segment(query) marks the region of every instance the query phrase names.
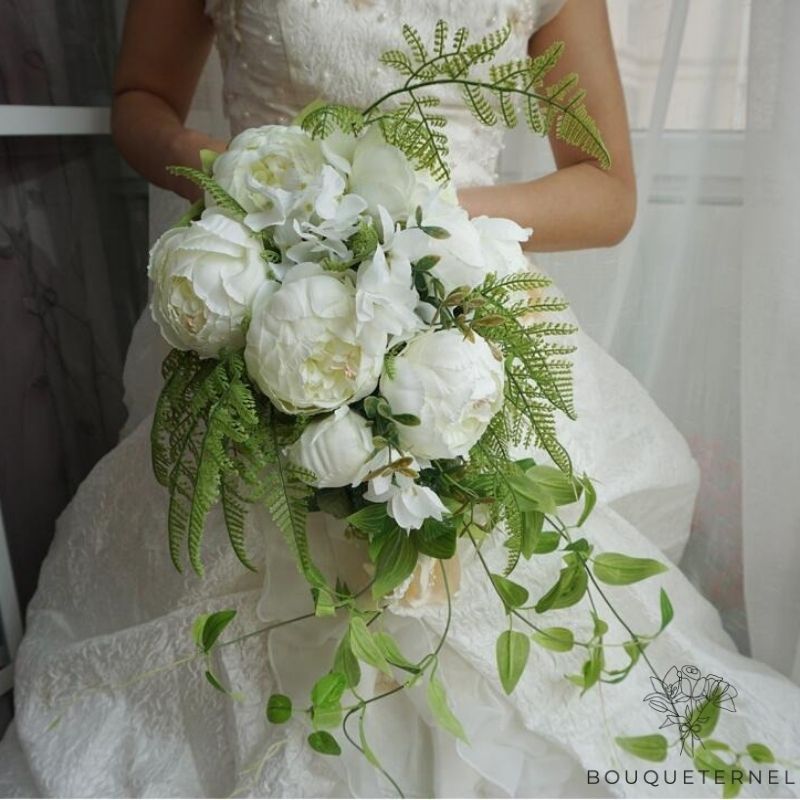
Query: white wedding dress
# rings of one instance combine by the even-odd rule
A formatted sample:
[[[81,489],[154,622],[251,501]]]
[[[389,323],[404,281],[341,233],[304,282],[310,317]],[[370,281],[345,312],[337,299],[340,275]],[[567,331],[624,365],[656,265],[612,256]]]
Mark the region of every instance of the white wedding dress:
[[[203,681],[201,663],[165,668],[191,651],[190,626],[197,614],[228,608],[240,610],[230,631],[243,631],[309,611],[311,600],[280,535],[262,511],[251,514],[249,549],[262,570],[248,573],[231,555],[219,515],[211,518],[205,551],[206,577],[175,573],[166,550],[166,493],[151,476],[148,419],[141,410],[154,402],[158,351],[149,321],[142,323],[127,369],[133,421],[129,435],[95,467],[62,517],[28,614],[27,632],[16,661],[16,719],[0,747],[0,796],[246,796],[392,796],[391,786],[345,741],[340,759],[317,755],[304,743],[309,730],[301,719],[273,727],[264,718],[264,701],[271,692],[284,691],[304,706],[312,682],[328,668],[341,628],[332,619],[315,619],[281,628],[222,651],[217,673],[244,698],[233,702]],[[650,689],[649,672],[641,665],[621,684],[581,694],[562,676],[579,668],[580,654],[554,654],[534,646],[527,669],[511,698],[504,696],[496,676],[495,639],[506,624],[499,604],[473,554],[464,548],[450,634],[441,655],[441,675],[471,744],[460,743],[431,724],[421,686],[371,705],[366,723],[372,748],[409,796],[578,796],[592,793],[640,796],[719,796],[721,787],[710,785],[588,785],[586,770],[691,768],[690,760],[672,753],[664,766],[638,761],[615,746],[613,737],[653,733],[663,718],[642,700]],[[377,62],[381,52],[401,44],[401,24],[408,21],[429,37],[439,16],[481,35],[510,18],[514,32],[502,55],[522,58],[531,33],[559,8],[560,0],[431,0],[211,0],[207,8],[215,23],[224,68],[225,104],[234,132],[261,123],[283,123],[317,95],[362,106],[396,80]],[[598,549],[677,561],[688,534],[699,474],[684,441],[634,379],[584,334],[578,334],[575,375],[578,422],[561,421],[559,434],[578,468],[597,479],[599,502],[586,531]],[[675,568],[655,579],[609,591],[636,631],[657,630],[659,587],[667,588],[677,617],[647,653],[660,671],[691,663],[730,682],[738,690],[737,713],[723,712],[715,735],[741,750],[749,741],[765,741],[780,755],[797,761],[800,750],[800,689],[771,670],[738,655],[720,625],[717,613]],[[492,183],[503,132],[477,126],[455,100],[447,110],[455,181],[460,185]],[[432,646],[444,628],[445,610],[423,575],[384,617],[386,628],[411,652]],[[317,562],[356,583],[365,558],[356,543],[343,539],[339,525],[318,516],[311,523]],[[550,587],[559,562],[555,555],[521,563],[514,576],[537,598]],[[744,796],[793,795],[793,786],[771,785],[744,787]],[[551,626],[589,614],[574,608],[549,614]],[[381,691],[381,679],[365,670],[363,696]],[[487,559],[503,558],[499,543],[487,545]],[[624,640],[621,630],[612,625],[608,640]]]

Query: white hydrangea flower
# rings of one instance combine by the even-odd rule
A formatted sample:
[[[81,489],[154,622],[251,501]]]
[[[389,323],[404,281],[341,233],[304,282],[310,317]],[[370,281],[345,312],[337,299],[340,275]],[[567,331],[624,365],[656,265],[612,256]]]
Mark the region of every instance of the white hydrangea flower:
[[[358,335],[357,330],[355,288],[350,278],[324,271],[317,263],[298,264],[289,271],[282,285],[269,285],[255,297],[251,322],[248,331],[245,358],[250,376],[279,409],[287,413],[315,413],[334,409],[362,398],[371,393],[378,382],[386,347],[386,335]]]
[[[154,286],[151,308],[152,315],[169,345],[182,350],[194,350],[202,357],[217,357],[223,348],[241,348],[245,342],[243,328],[257,292],[269,282],[260,244],[244,226],[213,209],[209,209],[196,221],[186,227],[169,230],[158,240],[151,251],[148,272]]]
[[[373,255],[359,266],[356,282],[356,304],[357,326],[359,332],[367,328],[384,331],[399,340],[407,338],[423,327],[424,323],[415,312],[420,297],[413,286],[411,263],[405,258],[401,257],[387,259],[382,247],[378,247]]]
[[[456,329],[425,332],[418,336],[395,358],[392,377],[385,371],[380,382],[380,391],[389,403],[394,413],[412,414],[421,420],[418,426],[398,425],[401,446],[417,457],[436,459],[466,456],[485,431],[491,419],[502,407],[505,376],[503,363],[497,359],[486,341],[477,335],[471,343]]]

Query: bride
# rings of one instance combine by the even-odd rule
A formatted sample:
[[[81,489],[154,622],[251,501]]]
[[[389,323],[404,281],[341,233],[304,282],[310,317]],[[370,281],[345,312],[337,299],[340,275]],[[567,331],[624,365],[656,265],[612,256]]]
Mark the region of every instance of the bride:
[[[151,475],[147,418],[95,467],[62,517],[28,616],[28,628],[17,660],[15,721],[0,747],[0,792],[5,796],[390,796],[392,786],[352,747],[336,759],[311,752],[302,721],[271,727],[264,717],[264,698],[276,691],[301,699],[330,660],[339,632],[330,618],[281,627],[224,650],[218,670],[242,696],[236,701],[208,687],[191,655],[190,623],[200,613],[235,607],[247,630],[306,613],[311,602],[282,539],[266,516],[252,513],[249,546],[262,569],[257,575],[244,571],[227,548],[222,519],[211,517],[204,579],[174,572],[166,550],[165,494]],[[514,28],[502,55],[521,58],[562,39],[567,47],[556,76],[578,71],[614,162],[607,173],[563,142],[552,141],[558,171],[535,182],[494,185],[501,132],[476,126],[459,107],[448,110],[453,174],[461,202],[471,214],[509,217],[534,231],[529,250],[562,250],[612,245],[626,235],[634,217],[635,187],[623,100],[603,0],[430,0],[207,0],[131,0],[116,83],[113,134],[129,163],[153,182],[193,199],[193,186],[165,172],[167,164],[196,164],[201,148],[223,150],[226,144],[184,127],[195,86],[214,37],[223,55],[225,108],[234,132],[260,124],[285,124],[316,96],[356,105],[382,93],[389,78],[377,66],[380,53],[396,45],[403,21],[429,35],[440,16],[480,34],[509,20]],[[674,751],[663,764],[638,761],[615,744],[615,738],[656,732],[663,718],[642,699],[651,689],[648,674],[637,668],[624,683],[579,695],[558,655],[537,648],[511,699],[499,688],[494,663],[495,636],[504,618],[473,558],[450,564],[456,592],[449,637],[439,657],[451,704],[466,730],[469,745],[434,727],[417,689],[399,692],[370,709],[368,732],[372,748],[409,796],[719,796],[721,787],[691,771],[691,761]],[[562,423],[558,434],[579,469],[598,479],[598,501],[589,533],[600,548],[677,562],[687,538],[699,475],[684,441],[635,380],[584,334],[579,334],[574,377],[579,421]],[[618,607],[640,629],[657,629],[659,585],[667,589],[677,616],[647,652],[660,669],[689,665],[723,678],[739,694],[714,733],[740,752],[751,742],[767,743],[780,758],[798,760],[800,690],[778,674],[737,654],[712,608],[674,567],[660,579],[621,589]],[[402,646],[437,641],[444,624],[440,587],[421,571],[394,599],[385,624]],[[317,562],[343,576],[362,562],[357,546],[321,516],[311,523]],[[754,796],[792,795],[792,776],[770,762],[742,790]],[[157,381],[157,353],[133,347],[128,389],[139,397]],[[527,561],[518,568],[526,586],[545,590],[553,577]],[[384,675],[368,676],[375,694],[386,688]]]

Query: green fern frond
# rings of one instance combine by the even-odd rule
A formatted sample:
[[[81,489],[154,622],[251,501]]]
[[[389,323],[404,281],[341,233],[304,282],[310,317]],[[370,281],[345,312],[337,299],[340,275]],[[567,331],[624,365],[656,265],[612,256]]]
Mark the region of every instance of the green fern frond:
[[[487,126],[493,126],[497,121],[497,116],[480,88],[471,84],[464,84],[462,87],[462,96],[466,106],[479,122]]]
[[[245,209],[210,176],[203,172],[189,167],[179,166],[169,166],[168,170],[170,174],[188,179],[208,193],[219,207],[241,217],[246,214]]]
[[[347,133],[357,134],[363,129],[365,122],[363,116],[358,110],[346,105],[336,104],[324,104],[307,110],[301,121],[301,126],[312,138],[324,138],[330,135],[337,129]]]
[[[434,34],[434,51],[437,56],[442,56],[446,45],[448,33],[448,24],[444,19],[439,19],[435,25]]]
[[[405,23],[402,28],[402,33],[405,40],[411,51],[414,60],[419,64],[425,64],[428,60],[428,55],[427,50],[418,31],[413,27]]]
[[[413,67],[407,54],[401,50],[393,49],[383,53],[380,58],[381,63],[392,68],[401,74],[407,76],[413,74]]]

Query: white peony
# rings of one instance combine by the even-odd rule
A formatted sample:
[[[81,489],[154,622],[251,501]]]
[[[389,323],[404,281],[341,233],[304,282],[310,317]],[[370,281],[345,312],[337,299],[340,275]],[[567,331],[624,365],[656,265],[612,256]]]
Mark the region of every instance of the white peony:
[[[364,498],[369,501],[378,503],[385,502],[389,514],[401,528],[407,531],[418,529],[427,518],[442,519],[449,511],[442,501],[431,488],[420,485],[411,476],[392,471],[385,474],[375,474],[380,468],[388,465],[391,457],[390,449],[386,448],[375,455],[365,466],[358,477],[358,481],[362,482],[370,472],[374,475],[370,480]],[[412,458],[409,469],[416,471],[420,469],[421,464]]]
[[[316,263],[295,265],[288,273],[282,285],[267,285],[255,298],[245,354],[248,371],[251,377],[278,408],[287,413],[315,413],[333,409],[364,397],[374,390],[379,378],[387,340],[386,335],[358,335],[355,302],[355,289],[349,278],[326,272]]]
[[[296,442],[290,446],[287,454],[291,462],[314,473],[316,477],[315,487],[340,487],[353,484],[362,473],[365,464],[370,458],[374,450],[371,427],[365,418],[343,406],[324,419],[310,423]]]
[[[246,224],[256,230],[284,222],[298,202],[304,202],[310,187],[317,182],[325,162],[320,144],[298,127],[267,125],[244,131],[232,140],[227,151],[216,159],[213,166],[213,177],[248,213]]]
[[[533,232],[531,228],[523,228],[511,220],[503,218],[493,218],[485,216],[480,216],[472,219],[472,223],[479,235],[487,271],[501,278],[513,273],[526,271],[530,268],[528,260],[520,245],[529,239]]]
[[[382,248],[378,247],[373,255],[359,266],[356,282],[356,304],[357,326],[359,331],[368,328],[382,330],[395,337],[406,338],[423,327],[423,322],[415,312],[420,299],[414,287],[410,262],[404,257],[388,259]]]
[[[210,208],[196,221],[187,227],[173,229],[165,233],[156,243],[151,251],[148,272],[154,286],[151,308],[152,315],[168,343],[179,350],[195,350],[201,357],[217,357],[223,348],[241,348],[244,343],[244,326],[254,298],[263,285],[268,284],[266,264],[262,257],[262,246],[243,225]]]
[[[465,456],[485,431],[491,419],[502,407],[505,374],[503,363],[496,358],[487,342],[477,335],[472,343],[456,329],[425,332],[412,341],[394,360],[393,378],[385,372],[380,381],[380,391],[389,403],[394,413],[408,413],[417,416],[422,423],[417,426],[398,425],[401,446],[417,456],[428,459],[435,459]]]

